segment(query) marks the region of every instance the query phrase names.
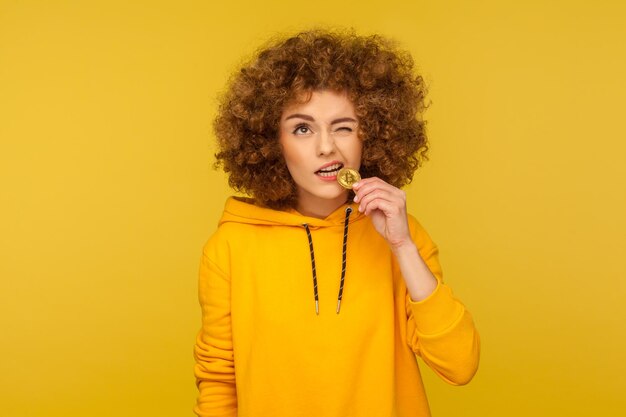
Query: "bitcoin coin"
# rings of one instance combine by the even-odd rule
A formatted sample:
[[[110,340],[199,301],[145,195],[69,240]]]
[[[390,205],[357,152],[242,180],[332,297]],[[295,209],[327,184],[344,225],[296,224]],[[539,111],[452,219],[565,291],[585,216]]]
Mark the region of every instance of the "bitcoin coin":
[[[343,187],[347,189],[352,189],[353,184],[361,180],[360,174],[357,170],[350,168],[342,168],[337,175],[337,180],[339,184]]]

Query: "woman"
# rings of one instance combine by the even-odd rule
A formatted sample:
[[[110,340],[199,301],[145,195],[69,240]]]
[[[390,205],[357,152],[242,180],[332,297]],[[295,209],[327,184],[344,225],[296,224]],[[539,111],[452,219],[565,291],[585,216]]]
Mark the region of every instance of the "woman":
[[[478,366],[479,338],[470,314],[443,282],[437,248],[421,225],[406,212],[405,193],[398,188],[408,183],[425,156],[427,145],[423,119],[425,88],[421,77],[414,75],[411,57],[380,36],[361,37],[351,33],[311,31],[266,46],[233,77],[221,104],[214,127],[219,141],[218,163],[229,175],[230,186],[252,197],[228,199],[217,230],[204,247],[200,270],[199,296],[203,314],[195,351],[195,373],[200,395],[194,411],[200,416],[430,416],[416,357],[420,358],[450,384],[465,384],[472,378]],[[343,188],[336,179],[342,167],[358,171],[364,179]]]

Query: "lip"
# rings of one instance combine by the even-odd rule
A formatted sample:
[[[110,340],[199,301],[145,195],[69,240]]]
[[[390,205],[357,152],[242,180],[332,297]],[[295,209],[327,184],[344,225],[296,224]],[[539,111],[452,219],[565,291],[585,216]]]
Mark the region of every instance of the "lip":
[[[337,176],[336,175],[330,176],[321,176],[317,174],[316,173],[316,177],[321,180],[325,182],[334,182],[336,183]]]
[[[325,164],[317,169],[315,172],[317,172],[325,168],[335,164],[339,164],[344,165],[343,162],[336,160],[330,162]]]

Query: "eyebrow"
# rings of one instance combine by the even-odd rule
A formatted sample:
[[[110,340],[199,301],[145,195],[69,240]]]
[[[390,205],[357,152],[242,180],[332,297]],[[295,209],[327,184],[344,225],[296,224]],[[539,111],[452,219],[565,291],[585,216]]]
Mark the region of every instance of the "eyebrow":
[[[299,118],[313,122],[315,122],[314,118],[308,115],[302,114],[293,114],[284,119],[286,120],[285,121],[295,118]],[[352,122],[357,123],[357,120],[354,119],[350,117],[342,117],[344,118],[339,118],[332,121],[330,125],[345,122]]]

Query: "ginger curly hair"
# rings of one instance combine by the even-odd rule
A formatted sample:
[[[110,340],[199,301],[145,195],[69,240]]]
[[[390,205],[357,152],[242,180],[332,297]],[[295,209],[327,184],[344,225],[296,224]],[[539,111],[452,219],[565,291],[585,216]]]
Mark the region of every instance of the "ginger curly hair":
[[[286,166],[278,139],[281,114],[286,105],[303,97],[306,103],[313,91],[326,89],[346,93],[353,104],[359,122],[357,135],[364,141],[360,172],[363,177],[376,176],[399,188],[411,182],[414,172],[427,159],[428,143],[422,115],[426,108],[425,97],[427,90],[422,77],[414,73],[413,59],[408,52],[397,49],[394,42],[379,35],[359,36],[352,31],[333,31],[316,29],[299,33],[292,37],[271,41],[259,50],[255,56],[230,78],[226,91],[221,97],[218,113],[213,125],[218,141],[215,167],[222,167],[228,176],[230,186],[237,191],[251,195],[258,204],[276,209],[295,207],[297,201],[296,186]]]

